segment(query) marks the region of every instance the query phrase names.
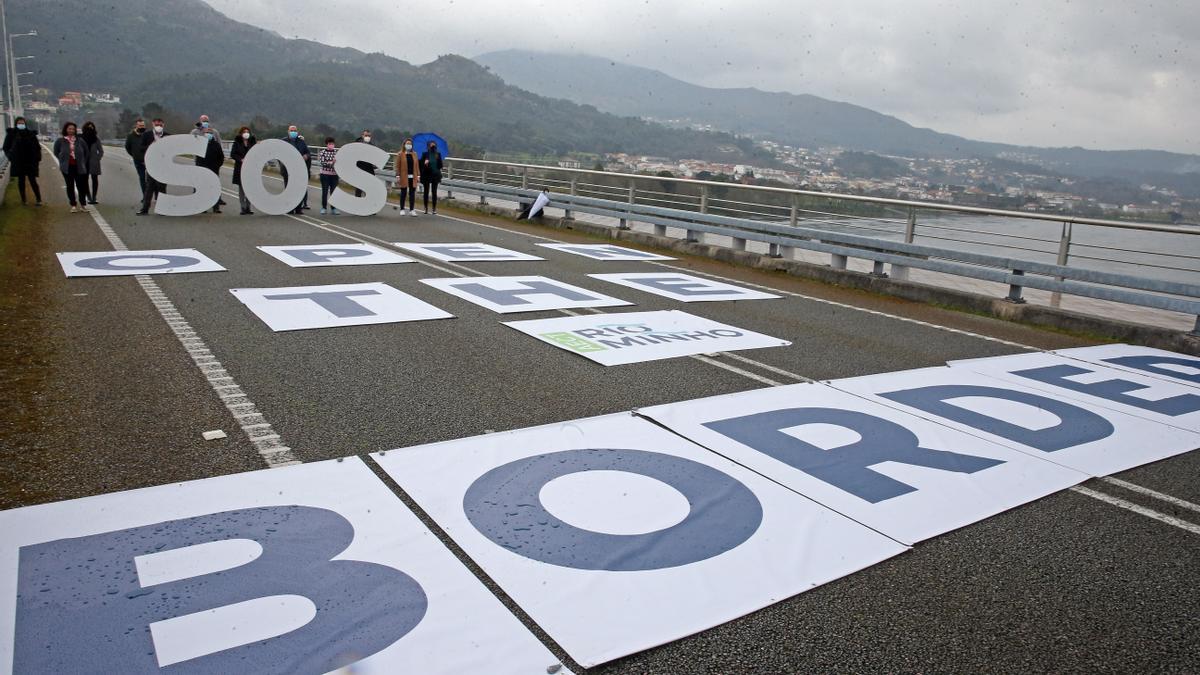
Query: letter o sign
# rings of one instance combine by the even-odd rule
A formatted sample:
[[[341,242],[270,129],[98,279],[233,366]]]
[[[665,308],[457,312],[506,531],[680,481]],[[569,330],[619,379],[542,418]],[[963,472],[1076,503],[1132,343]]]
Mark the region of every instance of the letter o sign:
[[[247,197],[258,210],[268,215],[281,215],[293,209],[301,202],[308,188],[308,169],[303,158],[295,147],[280,139],[269,139],[256,143],[249,151],[243,161],[241,177],[241,186]],[[279,161],[288,172],[289,179],[283,192],[276,194],[269,192],[263,184],[263,170],[267,162],[273,159]]]
[[[756,532],[762,520],[762,506],[753,492],[738,480],[708,465],[671,455],[628,449],[577,449],[531,456],[491,469],[472,484],[464,494],[463,507],[467,518],[482,535],[507,549],[534,560],[569,568],[614,571],[644,571],[681,566],[714,557],[741,545]],[[542,487],[563,475],[588,471],[613,471],[637,474],[661,481],[679,491],[687,499],[690,511],[682,521],[661,530],[642,534],[610,534],[583,529],[562,521],[547,510],[539,498]]]

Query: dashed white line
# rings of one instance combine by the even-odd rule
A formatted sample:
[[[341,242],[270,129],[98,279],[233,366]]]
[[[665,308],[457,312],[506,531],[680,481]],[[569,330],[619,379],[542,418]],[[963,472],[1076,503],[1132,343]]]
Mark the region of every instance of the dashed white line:
[[[1102,481],[1147,496],[1169,503],[1178,507],[1193,511],[1200,513],[1200,505],[1135,484],[1114,477],[1108,476],[1099,479]]]
[[[1163,513],[1149,509],[1129,501],[1081,486],[1070,487],[1070,490],[1153,519],[1200,536],[1200,525],[1185,521]]]
[[[249,416],[256,416],[255,424],[240,426],[269,468],[288,466],[301,463],[261,414],[198,336],[153,279],[148,275],[134,275],[136,280],[211,386],[236,420]],[[118,251],[129,250],[101,214],[93,207],[85,207],[111,246]],[[239,403],[231,404],[231,399],[241,399]]]

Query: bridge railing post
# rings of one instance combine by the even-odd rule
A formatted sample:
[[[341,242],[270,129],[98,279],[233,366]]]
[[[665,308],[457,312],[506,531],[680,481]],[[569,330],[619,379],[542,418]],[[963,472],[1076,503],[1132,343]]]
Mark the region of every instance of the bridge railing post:
[[[1063,223],[1056,262],[1060,266],[1067,266],[1069,259],[1069,252],[1072,234],[1072,227],[1071,220]],[[1050,302],[1051,306],[1060,308],[1062,296],[1061,292],[1056,291],[1051,293]],[[1065,279],[1061,276],[1056,276],[1055,279],[1060,282]]]
[[[572,175],[570,181],[570,187],[569,192],[571,196],[577,196],[578,192],[577,187],[578,176]],[[574,220],[572,209],[566,209],[564,213],[564,219],[569,220]]]
[[[917,224],[917,215],[915,207],[909,207],[908,210],[904,236],[904,243],[913,243]],[[907,280],[909,277],[909,269],[907,266],[897,265],[893,263],[891,267],[891,275],[893,279],[900,280]]]
[[[480,183],[486,185],[487,181],[487,167],[485,164],[481,171]],[[487,198],[485,194],[481,194],[479,197],[479,205],[487,205]]]
[[[632,205],[635,203],[636,195],[636,184],[634,179],[630,179],[628,190],[628,203]],[[624,230],[630,229],[629,220],[628,218],[621,218],[619,222],[619,229]]]
[[[1026,302],[1022,297],[1022,292],[1023,286],[1018,283],[1010,283],[1008,295],[1004,299],[1015,304],[1023,304]],[[1018,277],[1024,276],[1024,272],[1021,270],[1013,270],[1013,276]]]
[[[702,214],[708,214],[708,206],[709,190],[707,185],[700,186],[700,195],[699,212]],[[685,236],[685,241],[699,243],[703,242],[703,233],[695,230],[687,229]]]

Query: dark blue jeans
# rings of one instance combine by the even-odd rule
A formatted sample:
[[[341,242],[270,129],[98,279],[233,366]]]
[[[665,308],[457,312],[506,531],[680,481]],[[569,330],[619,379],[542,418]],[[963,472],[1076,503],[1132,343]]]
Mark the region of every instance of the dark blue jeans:
[[[325,209],[328,205],[328,196],[332,194],[336,188],[339,182],[339,177],[335,174],[328,174],[320,173],[321,193],[321,208]]]
[[[135,161],[134,165],[138,175],[139,185],[143,195],[144,196],[146,189],[146,167],[144,162],[139,162]]]

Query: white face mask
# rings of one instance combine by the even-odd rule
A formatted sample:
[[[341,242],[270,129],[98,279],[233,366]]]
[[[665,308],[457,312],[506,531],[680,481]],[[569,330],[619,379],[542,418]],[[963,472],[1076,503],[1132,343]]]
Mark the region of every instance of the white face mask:
[[[157,133],[161,134],[163,132],[164,128],[163,126],[159,125],[155,125],[153,130]]]
[[[371,140],[371,136],[367,135],[363,135],[363,141],[369,144]]]
[[[412,144],[410,143],[405,143],[404,147],[406,151],[407,150],[411,150],[412,148]]]
[[[251,134],[248,132],[243,132],[241,136],[242,136],[243,139],[247,140],[249,139]]]

